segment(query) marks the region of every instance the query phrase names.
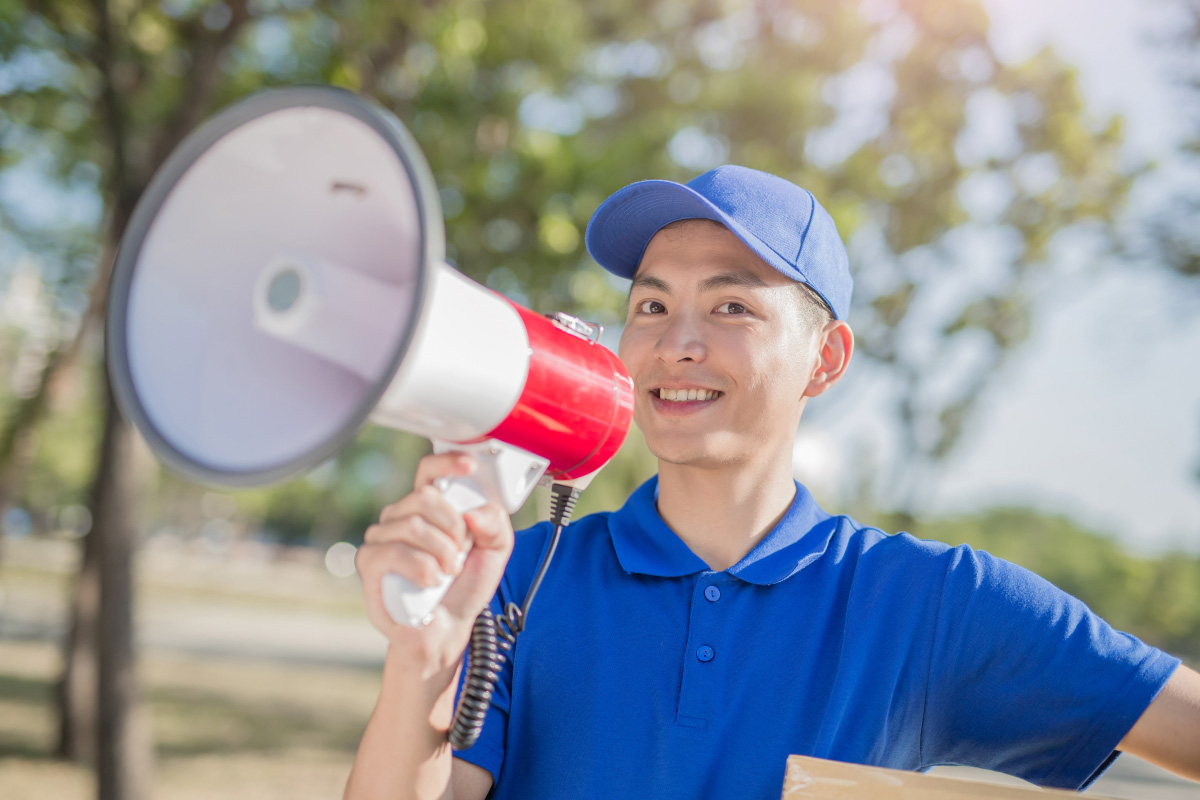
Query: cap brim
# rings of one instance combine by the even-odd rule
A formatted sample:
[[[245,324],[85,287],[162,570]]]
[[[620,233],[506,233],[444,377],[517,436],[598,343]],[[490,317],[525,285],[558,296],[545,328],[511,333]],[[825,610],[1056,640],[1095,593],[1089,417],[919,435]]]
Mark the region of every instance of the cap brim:
[[[585,231],[585,243],[593,258],[608,271],[625,278],[632,278],[640,264],[646,248],[655,234],[665,226],[684,219],[709,219],[722,224],[741,239],[753,252],[786,277],[803,282],[807,281],[791,264],[706,198],[686,185],[664,180],[647,180],[632,184],[613,194],[594,213]]]

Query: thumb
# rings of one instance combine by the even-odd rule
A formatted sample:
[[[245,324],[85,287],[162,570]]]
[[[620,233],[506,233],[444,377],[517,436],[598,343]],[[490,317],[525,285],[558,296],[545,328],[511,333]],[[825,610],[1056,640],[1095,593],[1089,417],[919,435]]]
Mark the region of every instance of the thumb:
[[[464,514],[467,530],[474,543],[460,573],[443,599],[441,606],[451,615],[463,621],[473,621],[495,594],[511,553],[513,544],[513,530],[507,514],[498,506],[490,504]]]

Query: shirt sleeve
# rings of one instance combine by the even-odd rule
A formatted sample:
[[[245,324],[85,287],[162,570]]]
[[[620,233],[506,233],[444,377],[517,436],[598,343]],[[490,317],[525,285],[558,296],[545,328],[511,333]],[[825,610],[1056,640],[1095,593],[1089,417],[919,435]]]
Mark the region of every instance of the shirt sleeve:
[[[464,750],[455,750],[453,756],[486,769],[491,773],[494,785],[498,780],[505,753],[505,740],[511,701],[512,669],[511,652],[505,651],[506,659],[492,696],[491,704],[486,714],[483,728],[477,741],[471,748]],[[489,604],[492,614],[499,618],[503,607],[502,586]],[[462,693],[467,674],[467,660],[464,655],[464,666],[461,671],[456,699],[456,710]]]
[[[494,787],[498,781],[505,756],[508,725],[512,695],[514,651],[504,650],[505,662],[498,678],[480,736],[470,749],[454,751],[453,756],[488,770],[492,776]],[[514,550],[496,593],[488,605],[493,615],[498,619],[509,602],[523,604],[528,587],[548,541],[549,528],[546,522],[517,533]],[[464,657],[464,667],[460,675],[456,699],[456,710],[466,679],[467,671]],[[521,644],[518,636],[517,647]]]
[[[961,764],[1002,771],[1044,786],[1072,789],[1084,788],[1112,762],[1116,748],[1180,663],[1177,659],[1111,627],[1077,599],[1025,569],[964,545],[949,551],[938,619],[933,636],[921,745],[924,764]]]

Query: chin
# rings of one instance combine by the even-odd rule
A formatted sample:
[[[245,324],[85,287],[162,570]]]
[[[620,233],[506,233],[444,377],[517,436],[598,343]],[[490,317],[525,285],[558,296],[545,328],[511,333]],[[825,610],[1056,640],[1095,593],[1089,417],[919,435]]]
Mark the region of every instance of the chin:
[[[732,453],[723,453],[720,448],[715,448],[698,436],[680,437],[646,437],[648,449],[660,462],[680,466],[717,467],[729,464],[737,460]]]
[[[689,464],[704,458],[705,450],[698,442],[664,441],[660,438],[647,436],[646,443],[649,450],[659,461],[672,464]]]

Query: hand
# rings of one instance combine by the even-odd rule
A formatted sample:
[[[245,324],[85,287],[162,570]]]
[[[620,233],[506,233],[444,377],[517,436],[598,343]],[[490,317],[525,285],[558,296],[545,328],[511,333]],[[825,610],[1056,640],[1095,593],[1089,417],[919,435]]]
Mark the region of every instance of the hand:
[[[460,452],[429,455],[419,461],[413,492],[383,509],[379,523],[367,529],[355,563],[362,580],[369,619],[391,642],[390,656],[398,656],[412,668],[419,668],[426,678],[458,664],[467,643],[474,619],[494,595],[512,549],[513,532],[507,513],[498,505],[488,505],[460,515],[433,484],[438,478],[468,475],[477,467],[473,458]],[[417,630],[394,622],[383,606],[381,584],[384,574],[394,573],[422,586],[433,586],[445,575],[457,576],[428,625]],[[470,552],[460,568],[461,553],[469,547]]]

